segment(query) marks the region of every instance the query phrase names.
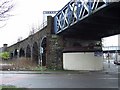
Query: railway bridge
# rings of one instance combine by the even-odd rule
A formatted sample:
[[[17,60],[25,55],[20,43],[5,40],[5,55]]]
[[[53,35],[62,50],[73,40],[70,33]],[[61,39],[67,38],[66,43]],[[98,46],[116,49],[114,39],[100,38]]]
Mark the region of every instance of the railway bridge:
[[[42,65],[51,68],[61,69],[72,70],[101,70],[103,69],[102,60],[102,47],[101,38],[110,36],[120,34],[120,12],[119,14],[120,6],[120,1],[118,0],[116,2],[112,2],[109,0],[72,0],[66,4],[54,17],[50,16],[47,17],[47,25],[43,28],[34,34],[21,41],[14,44],[8,47],[7,46],[7,51],[9,51],[11,55],[11,58],[19,58],[24,57],[27,59],[28,57],[30,61],[31,60],[35,63],[40,64],[40,61],[42,61]]]

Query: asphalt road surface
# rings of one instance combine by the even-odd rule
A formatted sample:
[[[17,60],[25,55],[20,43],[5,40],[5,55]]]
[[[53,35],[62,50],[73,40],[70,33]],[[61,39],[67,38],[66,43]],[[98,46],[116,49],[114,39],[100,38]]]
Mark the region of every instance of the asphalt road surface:
[[[112,74],[107,74],[92,72],[93,73],[89,72],[90,73],[76,74],[19,74],[21,73],[15,74],[0,74],[0,77],[2,77],[1,82],[2,85],[13,85],[18,87],[35,88],[118,88],[118,75],[114,74],[110,73]]]
[[[118,88],[118,74],[117,69],[118,71],[118,66],[113,65],[112,67],[112,65],[109,67],[106,66],[106,68],[110,68],[111,71],[107,70],[110,72],[93,72],[75,73],[66,73],[62,72],[58,73],[39,73],[25,72],[24,71],[20,72],[16,71],[12,72],[1,71],[0,74],[0,85],[12,85],[16,86],[20,88]]]

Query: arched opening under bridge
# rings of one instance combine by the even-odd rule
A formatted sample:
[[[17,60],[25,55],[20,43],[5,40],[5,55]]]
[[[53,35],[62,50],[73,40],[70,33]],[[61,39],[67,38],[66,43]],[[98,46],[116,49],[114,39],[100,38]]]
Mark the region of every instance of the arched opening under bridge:
[[[42,66],[46,66],[46,51],[47,39],[46,37],[43,37],[41,41],[41,47],[42,51],[41,49],[42,52],[40,52],[42,57],[41,56],[42,62]]]
[[[22,47],[19,52],[19,57],[25,57],[25,52]]]
[[[31,49],[29,44],[26,49],[26,58],[31,58]]]
[[[38,50],[39,52],[37,42],[34,42],[33,46],[32,57],[33,55],[33,60],[37,65],[38,63]]]

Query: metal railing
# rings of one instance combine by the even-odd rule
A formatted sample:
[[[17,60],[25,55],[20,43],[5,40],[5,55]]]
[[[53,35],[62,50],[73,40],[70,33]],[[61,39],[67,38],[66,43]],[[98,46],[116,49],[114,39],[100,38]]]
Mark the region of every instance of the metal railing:
[[[29,36],[34,34],[41,30],[45,27],[47,26],[47,21],[43,22],[39,27],[35,28],[34,29],[34,26],[30,32]]]

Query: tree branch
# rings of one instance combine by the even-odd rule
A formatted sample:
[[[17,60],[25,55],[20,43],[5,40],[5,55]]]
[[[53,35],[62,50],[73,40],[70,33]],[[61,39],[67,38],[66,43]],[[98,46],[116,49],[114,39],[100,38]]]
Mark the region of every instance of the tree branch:
[[[12,0],[0,0],[0,22],[8,20],[9,17],[13,15],[11,15],[9,13],[13,7]]]

